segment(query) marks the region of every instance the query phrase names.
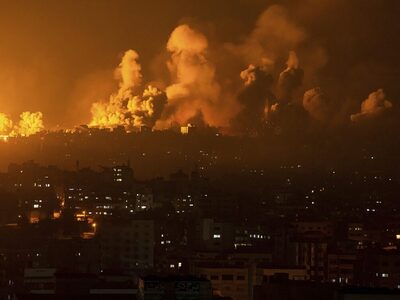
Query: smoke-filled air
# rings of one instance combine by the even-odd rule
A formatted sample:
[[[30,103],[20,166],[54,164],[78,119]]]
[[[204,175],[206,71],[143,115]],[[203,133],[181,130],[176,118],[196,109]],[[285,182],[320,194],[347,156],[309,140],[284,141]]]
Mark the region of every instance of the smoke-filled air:
[[[138,131],[143,127],[153,130],[164,130],[173,127],[185,126],[190,123],[199,127],[212,127],[227,134],[256,134],[266,126],[276,126],[282,129],[288,124],[288,120],[316,121],[331,125],[340,123],[349,125],[363,120],[368,122],[378,115],[383,115],[395,105],[386,99],[383,88],[371,93],[366,100],[362,101],[368,92],[375,90],[376,86],[371,85],[369,90],[357,99],[346,97],[346,92],[338,93],[339,88],[332,88],[328,80],[323,80],[321,74],[329,60],[335,60],[335,55],[319,43],[320,39],[314,39],[312,34],[302,27],[299,18],[292,18],[285,6],[273,5],[264,10],[254,22],[253,27],[247,34],[233,42],[218,39],[202,26],[193,25],[192,22],[184,23],[171,30],[169,37],[165,37],[165,42],[155,64],[162,72],[142,72],[146,69],[141,64],[141,53],[132,49],[122,49],[120,61],[114,70],[115,90],[110,95],[91,104],[91,119],[87,121],[89,127],[111,129],[122,126],[128,131]],[[6,114],[0,112],[0,134],[12,136],[28,136],[44,130],[43,116],[41,112],[23,112],[20,116],[20,120],[13,120]],[[347,87],[340,84],[340,90]]]
[[[361,103],[361,111],[355,114],[351,114],[351,120],[356,122],[361,120],[375,117],[382,114],[393,106],[391,101],[387,100],[385,95],[382,89],[378,89],[377,91],[371,93],[366,100]]]
[[[115,71],[116,78],[119,82],[119,89],[106,100],[95,102],[91,110],[92,118],[88,126],[103,128],[114,128],[122,125],[128,131],[139,130],[143,125],[157,131],[193,123],[197,126],[210,126],[231,134],[255,134],[268,123],[280,124],[284,118],[296,118],[300,115],[308,115],[310,120],[329,123],[335,118],[335,110],[328,92],[322,87],[314,87],[305,80],[312,77],[324,63],[316,67],[312,63],[308,69],[307,64],[301,65],[302,57],[296,52],[309,43],[311,38],[302,28],[290,20],[285,8],[276,5],[269,8],[262,13],[248,36],[239,43],[210,42],[206,35],[196,28],[188,24],[179,25],[171,33],[165,46],[166,59],[163,66],[168,72],[169,78],[151,78],[147,80],[141,75],[140,55],[134,50],[127,50]],[[361,112],[353,114],[348,112],[349,118],[343,121],[365,119],[383,112],[392,107],[391,101],[386,101],[382,90],[378,90],[361,104]],[[221,77],[219,70],[226,69],[226,62],[238,67],[235,74],[227,74],[229,78]],[[318,55],[322,51],[319,45],[313,45],[308,51],[307,55]],[[224,53],[225,59],[223,63],[215,58],[217,53]],[[155,83],[158,88],[145,82]]]

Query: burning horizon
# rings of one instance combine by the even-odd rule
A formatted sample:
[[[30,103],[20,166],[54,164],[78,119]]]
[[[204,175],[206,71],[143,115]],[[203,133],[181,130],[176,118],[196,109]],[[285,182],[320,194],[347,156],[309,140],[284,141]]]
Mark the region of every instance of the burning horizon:
[[[90,109],[73,111],[79,120],[90,113],[91,117],[86,123],[90,127],[113,129],[122,125],[127,131],[137,131],[143,126],[156,130],[164,130],[176,126],[186,126],[189,122],[200,126],[215,127],[221,132],[232,134],[250,134],[258,131],[269,122],[282,129],[283,120],[301,118],[305,115],[311,120],[331,125],[346,124],[372,119],[385,114],[395,106],[395,102],[387,100],[385,95],[388,85],[379,80],[366,82],[357,99],[350,95],[359,82],[347,80],[343,86],[337,72],[333,81],[332,75],[326,76],[325,68],[332,68],[337,59],[334,51],[326,45],[304,16],[313,17],[318,23],[332,6],[312,3],[309,7],[315,8],[307,13],[303,10],[295,11],[296,5],[272,5],[263,10],[245,35],[233,41],[216,36],[199,22],[183,22],[170,31],[160,55],[149,64],[158,71],[148,74],[148,57],[143,66],[140,49],[126,49],[113,73],[117,88],[107,96],[90,100]],[[48,128],[48,113],[34,109],[24,109],[19,121],[12,118],[7,113],[0,113],[0,134],[8,136],[28,136]],[[93,90],[101,89],[101,83],[89,87]],[[352,11],[341,3],[336,7]],[[375,78],[373,72],[369,72],[368,76]],[[366,100],[361,99],[370,93]]]
[[[15,123],[5,114],[0,112],[0,135],[5,136],[12,136],[10,137],[20,136],[27,137],[42,131],[44,130],[43,120],[43,114],[40,112],[32,112],[26,111],[21,113],[19,121],[17,124],[13,125]]]

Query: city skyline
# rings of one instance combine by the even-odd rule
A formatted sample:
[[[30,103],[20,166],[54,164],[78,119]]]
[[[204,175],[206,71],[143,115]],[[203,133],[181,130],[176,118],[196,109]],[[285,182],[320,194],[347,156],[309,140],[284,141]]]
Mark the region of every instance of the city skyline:
[[[400,24],[400,1],[394,0],[172,0],[168,1],[110,0],[0,0],[0,300],[92,300],[96,299],[135,300],[392,300],[400,297],[400,138],[399,82]]]

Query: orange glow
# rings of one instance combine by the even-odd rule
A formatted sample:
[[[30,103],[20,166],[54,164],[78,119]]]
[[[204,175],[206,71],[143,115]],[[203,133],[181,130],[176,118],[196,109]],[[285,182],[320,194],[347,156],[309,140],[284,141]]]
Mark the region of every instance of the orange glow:
[[[33,112],[25,111],[27,112],[23,112],[20,116],[20,120],[17,129],[17,135],[24,136],[29,136],[37,133],[43,130],[44,129],[43,120],[42,121],[43,116],[41,112]]]
[[[2,113],[0,113],[0,134],[2,134],[2,138],[6,133],[7,135],[12,128],[13,123],[12,122],[6,114]]]
[[[7,142],[9,137],[22,136],[29,136],[38,133],[44,129],[43,120],[42,121],[43,116],[41,112],[33,112],[25,111],[20,116],[20,120],[17,125],[13,125],[12,120],[5,114],[0,112],[0,139]]]

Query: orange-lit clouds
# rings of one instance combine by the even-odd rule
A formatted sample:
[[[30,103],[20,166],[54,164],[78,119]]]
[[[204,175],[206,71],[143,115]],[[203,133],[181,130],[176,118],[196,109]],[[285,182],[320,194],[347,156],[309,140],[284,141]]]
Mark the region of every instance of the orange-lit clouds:
[[[266,65],[273,65],[276,61],[276,60],[289,51],[295,49],[302,42],[306,39],[306,35],[303,29],[295,24],[289,17],[285,8],[278,5],[273,5],[264,11],[257,20],[255,27],[248,37],[245,39],[244,43],[235,45],[228,45],[229,48],[243,58],[247,64]]]
[[[304,93],[303,102],[303,106],[305,110],[309,113],[311,117],[319,121],[327,121],[330,116],[330,106],[331,104],[329,99],[321,88],[317,87],[309,90]]]
[[[171,58],[167,63],[172,79],[172,84],[167,87],[166,91],[168,102],[166,110],[161,119],[157,124],[157,128],[165,128],[175,123],[181,125],[188,123],[191,119],[200,115],[208,125],[215,126],[220,126],[227,125],[228,121],[214,111],[220,96],[220,87],[215,78],[215,66],[208,60],[207,55],[208,42],[205,36],[201,33],[194,30],[187,25],[181,25],[172,32],[167,44],[167,50],[171,53]]]
[[[278,97],[280,102],[287,103],[292,101],[293,94],[295,90],[301,86],[303,80],[304,74],[303,70],[299,68],[299,60],[296,53],[293,51],[289,51],[289,57],[287,61],[287,67],[284,71],[280,73],[279,77],[278,86]]]
[[[385,95],[382,89],[378,89],[378,90],[369,94],[368,98],[362,102],[361,107],[361,112],[351,115],[351,121],[357,121],[377,116],[389,109],[393,106],[391,101],[387,100]]]
[[[128,50],[125,53],[118,67],[115,71],[116,77],[119,81],[119,90],[115,93],[111,95],[108,101],[102,101],[94,103],[91,110],[92,115],[92,119],[89,126],[103,128],[113,128],[122,126],[129,130],[140,127],[144,125],[152,127],[155,121],[153,119],[161,114],[159,106],[163,101],[164,96],[162,92],[155,87],[149,86],[143,91],[142,95],[138,94],[142,81],[141,67],[138,62],[139,56],[134,50]]]
[[[139,56],[134,50],[129,50],[125,52],[125,53],[119,66],[116,70],[116,76],[120,81],[120,91],[123,92],[127,90],[131,90],[141,85],[142,77],[141,70],[141,66],[138,62]]]
[[[133,97],[133,90],[140,85],[142,76],[140,72],[141,67],[137,60],[139,57],[137,53],[132,50],[125,51],[125,53],[118,67],[115,71],[116,76],[119,80],[119,89],[116,93],[111,95],[108,102],[104,101],[97,102],[92,105],[91,114],[92,112],[92,119],[89,125],[104,128],[113,128],[119,126],[124,126],[128,129],[134,122],[128,116],[127,105],[128,101]]]
[[[241,109],[236,98],[243,87],[239,73],[250,65],[266,70],[275,78],[271,91],[279,97],[278,88],[279,73],[285,69],[285,61],[290,51],[296,51],[304,71],[303,90],[292,97],[300,106],[303,92],[313,87],[320,86],[331,95],[336,106],[349,106],[348,102],[363,98],[373,86],[384,87],[394,104],[400,93],[396,83],[398,76],[397,56],[399,51],[397,13],[398,1],[370,1],[354,0],[362,6],[344,0],[260,1],[217,1],[204,0],[200,2],[171,0],[167,1],[84,1],[78,2],[62,0],[53,3],[46,1],[2,1],[0,13],[0,38],[3,42],[0,47],[0,110],[15,120],[22,111],[42,111],[49,128],[71,126],[90,122],[90,107],[93,102],[108,103],[112,94],[118,94],[119,89],[129,89],[134,85],[131,97],[142,96],[149,82],[164,92],[167,86],[171,98],[158,125],[169,126],[168,121],[184,122],[193,115],[210,123],[224,126]],[[183,79],[177,77],[177,63],[182,66],[183,56],[179,40],[187,40],[184,51],[204,58],[206,63],[196,63],[199,71],[208,69],[208,84],[212,86],[208,95],[188,87],[188,82],[203,82],[195,78]],[[138,105],[127,107],[127,103],[121,103],[125,110],[122,114],[118,103],[109,107],[102,105],[93,108],[99,118],[93,123],[130,126],[140,123],[141,113],[134,121],[129,115]],[[189,30],[178,32],[164,45],[177,24],[183,20],[187,20],[196,35],[192,36]],[[114,59],[122,50],[134,49],[140,56],[141,67],[128,61],[138,61],[136,52],[128,52],[120,66]],[[155,56],[161,57],[157,72],[148,66],[153,64]],[[117,82],[112,82],[113,67],[117,67]],[[185,101],[178,100],[181,95],[188,96]],[[350,107],[344,119],[349,121]],[[205,103],[198,110],[200,100]],[[267,7],[272,2],[281,4]]]

